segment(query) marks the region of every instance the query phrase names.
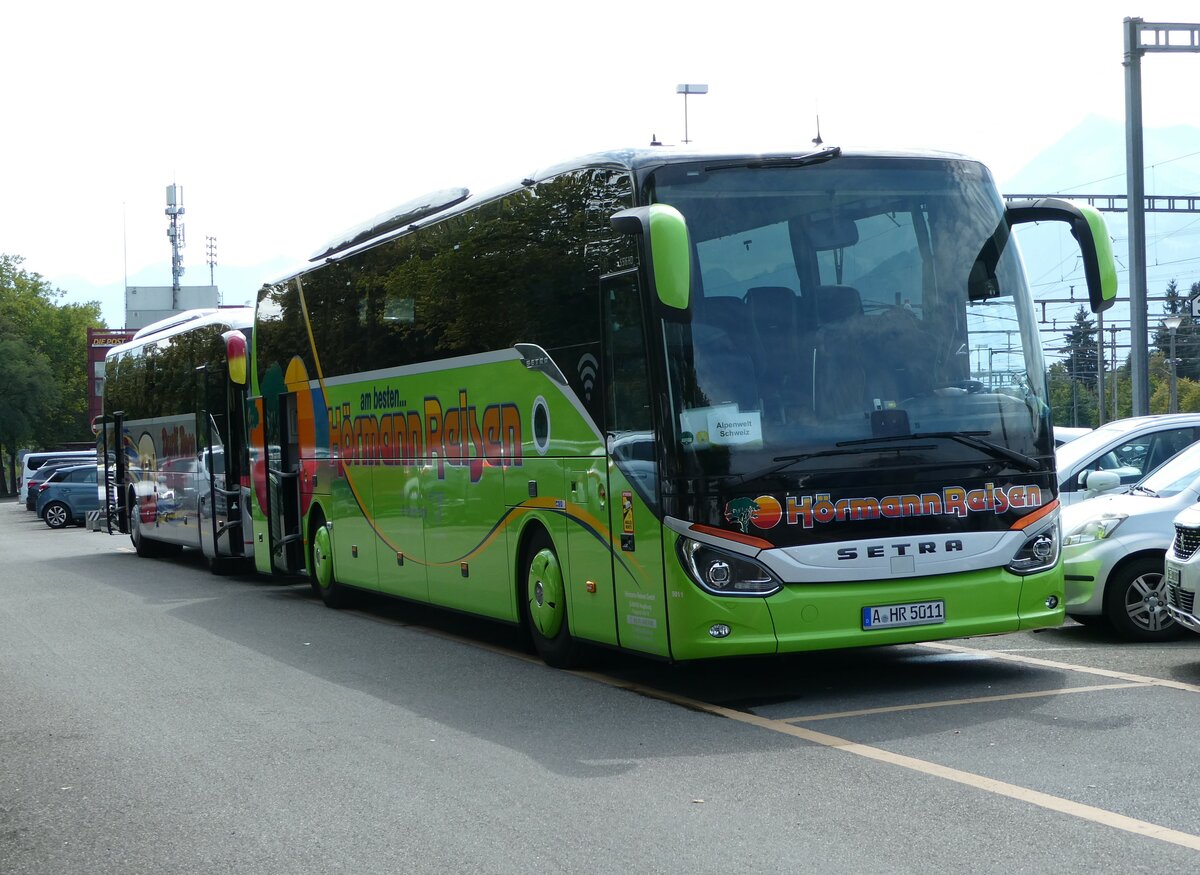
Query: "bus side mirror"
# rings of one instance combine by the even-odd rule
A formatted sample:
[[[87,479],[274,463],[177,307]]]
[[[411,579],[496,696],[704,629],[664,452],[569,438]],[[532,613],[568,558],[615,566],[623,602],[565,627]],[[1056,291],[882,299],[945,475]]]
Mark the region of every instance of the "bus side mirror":
[[[660,303],[677,310],[686,310],[689,306],[692,268],[690,240],[686,220],[676,208],[666,204],[654,204],[620,211],[610,218],[611,227],[619,233],[642,236],[644,249],[650,260],[650,272]]]
[[[222,335],[225,345],[229,379],[236,385],[245,386],[247,381],[247,358],[248,360],[246,337],[243,333],[235,329],[226,332]]]
[[[1040,198],[1013,202],[1007,206],[1006,214],[1009,226],[1030,222],[1059,221],[1067,223],[1080,248],[1092,312],[1103,312],[1114,303],[1117,291],[1117,278],[1110,238],[1103,218],[1097,210],[1090,206],[1056,198]]]

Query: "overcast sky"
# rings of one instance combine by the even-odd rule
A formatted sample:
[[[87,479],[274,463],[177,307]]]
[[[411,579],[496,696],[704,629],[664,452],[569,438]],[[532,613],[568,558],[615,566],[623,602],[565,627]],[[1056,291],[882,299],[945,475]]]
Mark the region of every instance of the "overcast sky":
[[[1189,0],[968,3],[732,2],[571,2],[439,3],[184,0],[104,3],[67,2],[8,4],[0,64],[5,116],[0,144],[0,248],[69,293],[162,265],[160,285],[171,282],[164,190],[171,181],[183,185],[187,240],[184,285],[208,284],[205,237],[217,237],[219,285],[222,266],[253,266],[282,256],[300,260],[340,230],[429,190],[461,185],[480,191],[581,153],[684,139],[684,113],[677,83],[707,83],[711,92],[688,99],[688,131],[696,146],[807,147],[819,112],[825,142],[851,146],[925,146],[964,152],[984,160],[1002,181],[1089,114],[1124,119],[1123,18],[1160,22],[1200,22],[1200,4]],[[1200,125],[1200,54],[1155,54],[1143,63],[1145,126]],[[121,314],[104,302],[110,325]]]

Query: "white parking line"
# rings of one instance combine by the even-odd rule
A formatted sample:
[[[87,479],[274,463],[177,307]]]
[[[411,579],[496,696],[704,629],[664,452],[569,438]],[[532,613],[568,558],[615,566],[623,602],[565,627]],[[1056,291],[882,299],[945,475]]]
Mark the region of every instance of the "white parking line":
[[[962,654],[981,655],[991,654],[992,658],[1042,667],[1066,670],[1140,684],[1163,687],[1196,693],[1200,693],[1200,685],[1112,670],[1023,656],[1002,651],[983,650],[940,642],[930,642],[917,645],[921,647]]]
[[[1071,687],[1048,690],[937,701],[803,716],[795,717],[777,718],[788,723],[804,723],[825,720],[945,707],[977,704],[1107,690],[1147,687],[1152,685],[1137,682]]]

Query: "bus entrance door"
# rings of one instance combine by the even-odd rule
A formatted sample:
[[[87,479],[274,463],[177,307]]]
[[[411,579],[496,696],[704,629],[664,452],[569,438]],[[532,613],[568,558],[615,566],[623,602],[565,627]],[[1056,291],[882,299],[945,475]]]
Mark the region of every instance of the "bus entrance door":
[[[297,573],[304,569],[300,498],[300,455],[297,399],[294,392],[279,395],[277,446],[269,446],[268,455],[269,509],[268,513],[272,570],[284,573]]]

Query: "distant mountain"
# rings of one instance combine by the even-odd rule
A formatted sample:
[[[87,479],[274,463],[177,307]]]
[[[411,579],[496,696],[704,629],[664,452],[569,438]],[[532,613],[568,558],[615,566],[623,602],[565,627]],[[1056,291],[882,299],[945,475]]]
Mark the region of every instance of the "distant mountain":
[[[1059,140],[1051,144],[1012,178],[998,181],[1003,194],[1126,194],[1125,131],[1123,121],[1090,116]],[[1148,321],[1152,331],[1162,314],[1161,298],[1169,281],[1176,278],[1183,289],[1200,279],[1200,213],[1146,213]],[[1181,125],[1144,131],[1145,191],[1147,195],[1200,195],[1200,127]],[[1072,241],[1060,228],[1020,228],[1017,233],[1036,299],[1046,301],[1068,299],[1074,285],[1076,302],[1086,302],[1086,290]],[[1128,298],[1128,229],[1126,212],[1104,212],[1118,266],[1119,298]],[[1066,329],[1079,303],[1047,304],[1045,311],[1051,327]],[[1122,301],[1104,316],[1107,326],[1128,327],[1128,305]],[[1048,350],[1057,344],[1052,331],[1042,337]],[[1123,345],[1129,340],[1127,334],[1118,341]]]
[[[1077,127],[1049,146],[1012,178],[1000,181],[1001,190],[1006,193],[1048,193],[1125,194],[1125,130],[1123,121],[1088,115]],[[1143,134],[1146,194],[1183,194],[1200,192],[1200,154],[1200,129],[1186,124],[1168,128],[1146,129]]]

